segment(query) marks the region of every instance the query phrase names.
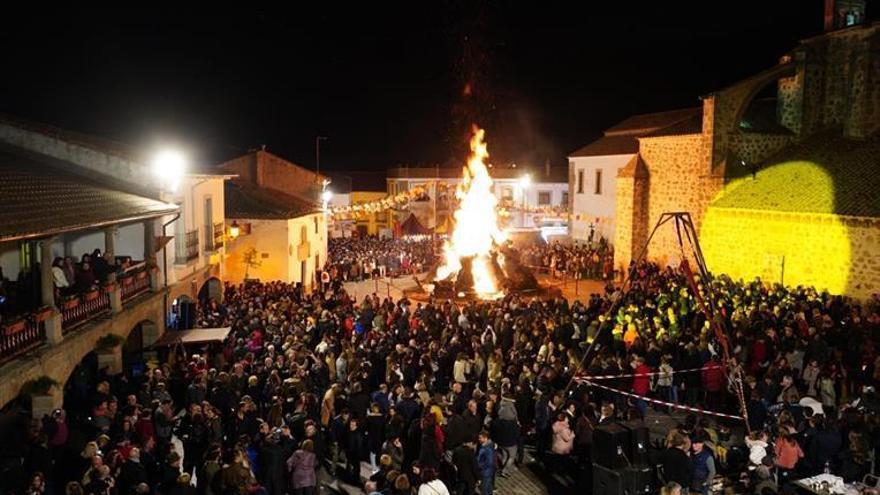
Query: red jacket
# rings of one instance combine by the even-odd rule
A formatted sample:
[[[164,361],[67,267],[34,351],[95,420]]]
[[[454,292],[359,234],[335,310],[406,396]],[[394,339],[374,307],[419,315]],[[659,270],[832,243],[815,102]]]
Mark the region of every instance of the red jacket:
[[[705,365],[702,371],[703,384],[706,390],[710,392],[718,392],[722,390],[725,384],[725,378],[724,370],[720,367],[718,367],[720,363],[713,361],[709,361]]]
[[[650,389],[650,376],[638,376],[633,378],[632,387],[634,393],[638,395],[647,395]],[[635,370],[635,374],[646,374],[652,372],[652,368],[642,362]]]

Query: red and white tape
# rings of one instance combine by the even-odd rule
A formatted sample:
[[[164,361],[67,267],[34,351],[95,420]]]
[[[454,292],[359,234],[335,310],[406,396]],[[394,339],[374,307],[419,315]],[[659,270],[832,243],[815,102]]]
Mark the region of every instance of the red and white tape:
[[[614,375],[586,375],[578,376],[577,378],[585,380],[618,379],[621,378],[626,378],[647,377],[663,375],[666,372],[651,372],[649,373],[628,374]],[[705,367],[680,370],[674,370],[668,374],[672,375],[681,373],[696,372],[708,370],[725,368],[723,365],[714,365]]]
[[[650,398],[627,392],[595,383],[581,378],[575,378],[576,380],[587,384],[591,386],[633,398],[643,400],[647,402],[673,408],[701,414],[710,415],[726,418],[744,421],[743,416],[732,415],[681,405]]]

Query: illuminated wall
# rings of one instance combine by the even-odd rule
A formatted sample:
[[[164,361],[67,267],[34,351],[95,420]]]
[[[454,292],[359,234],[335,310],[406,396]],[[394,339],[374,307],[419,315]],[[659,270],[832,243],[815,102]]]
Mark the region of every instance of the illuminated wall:
[[[757,182],[748,177],[731,182],[707,210],[700,237],[706,260],[710,271],[744,279],[759,277],[766,282],[790,285],[812,285],[835,294],[845,294],[864,299],[880,291],[880,220],[833,215],[836,200],[834,182],[822,167],[811,162],[792,160],[759,172]]]

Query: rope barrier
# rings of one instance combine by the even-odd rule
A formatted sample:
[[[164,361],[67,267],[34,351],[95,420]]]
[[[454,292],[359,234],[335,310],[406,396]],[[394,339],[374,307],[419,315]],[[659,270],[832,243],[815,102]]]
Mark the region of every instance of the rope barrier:
[[[660,371],[656,372],[632,374],[610,375],[578,375],[577,378],[584,380],[600,380],[605,379],[628,378],[647,377],[663,375],[668,373]],[[725,367],[722,365],[714,365],[705,367],[680,370],[674,370],[667,374],[672,375],[682,373],[697,372],[706,370],[721,369]]]
[[[746,421],[742,416],[733,415],[682,405],[650,398],[627,392],[595,383],[588,380],[583,380],[579,378],[574,379],[580,382],[588,384],[592,387],[603,389],[608,391],[662,406],[693,412],[706,415],[711,415],[735,420]]]

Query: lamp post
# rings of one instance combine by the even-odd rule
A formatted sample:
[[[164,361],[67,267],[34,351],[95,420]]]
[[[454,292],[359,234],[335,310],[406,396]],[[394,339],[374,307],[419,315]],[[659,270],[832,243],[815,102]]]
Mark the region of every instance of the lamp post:
[[[327,140],[327,136],[316,136],[315,140],[316,152],[315,150],[316,158],[316,175],[320,175],[320,142],[323,140]]]

